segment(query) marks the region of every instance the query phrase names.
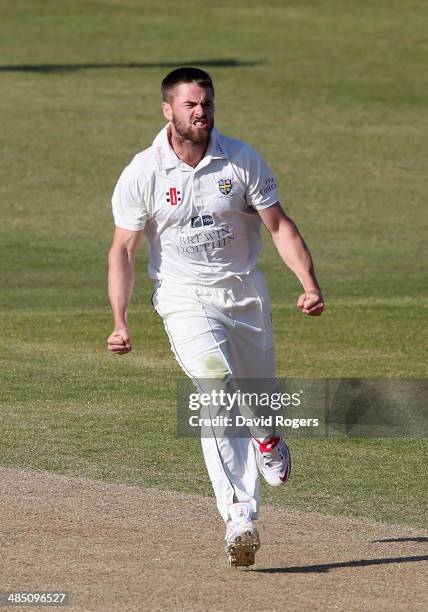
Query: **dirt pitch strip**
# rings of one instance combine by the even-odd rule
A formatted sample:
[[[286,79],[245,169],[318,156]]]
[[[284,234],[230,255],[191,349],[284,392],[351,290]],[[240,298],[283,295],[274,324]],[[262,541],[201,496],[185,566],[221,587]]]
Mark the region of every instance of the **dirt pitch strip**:
[[[256,566],[248,570],[227,567],[223,550],[223,528],[212,499],[127,485],[111,484],[43,472],[0,468],[0,527],[1,531],[0,590],[52,590],[69,591],[69,605],[65,609],[74,611],[109,610],[131,611],[184,610],[246,611],[259,609],[296,611],[305,610],[408,610],[428,610],[428,537],[421,530],[266,507],[259,523],[262,540]],[[13,607],[18,610],[31,608]]]

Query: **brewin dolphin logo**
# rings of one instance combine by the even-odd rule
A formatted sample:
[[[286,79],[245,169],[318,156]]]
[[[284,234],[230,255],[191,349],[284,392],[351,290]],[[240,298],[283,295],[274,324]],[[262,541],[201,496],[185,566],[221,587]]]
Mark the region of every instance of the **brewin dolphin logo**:
[[[218,186],[221,193],[226,196],[230,194],[232,190],[232,180],[223,178],[218,181]]]

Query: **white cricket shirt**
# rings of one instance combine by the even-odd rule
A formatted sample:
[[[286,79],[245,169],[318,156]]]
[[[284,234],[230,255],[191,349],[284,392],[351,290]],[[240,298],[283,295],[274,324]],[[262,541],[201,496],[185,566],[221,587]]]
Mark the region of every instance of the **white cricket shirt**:
[[[156,137],[151,147],[136,155],[120,176],[112,197],[113,214],[116,226],[133,231],[145,230],[149,249],[149,274],[152,279],[170,280],[175,283],[212,285],[236,275],[247,275],[255,268],[261,247],[260,227],[262,222],[255,209],[268,208],[279,200],[273,173],[267,163],[246,143],[222,135],[214,127],[205,156],[194,169],[178,158],[169,143],[167,134],[168,124]]]

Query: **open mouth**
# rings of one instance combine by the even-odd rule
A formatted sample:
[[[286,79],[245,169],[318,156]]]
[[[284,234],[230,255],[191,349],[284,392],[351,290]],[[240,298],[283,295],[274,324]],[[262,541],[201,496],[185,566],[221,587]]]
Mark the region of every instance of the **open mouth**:
[[[199,119],[193,122],[193,126],[199,129],[204,129],[208,128],[208,123],[204,120]]]

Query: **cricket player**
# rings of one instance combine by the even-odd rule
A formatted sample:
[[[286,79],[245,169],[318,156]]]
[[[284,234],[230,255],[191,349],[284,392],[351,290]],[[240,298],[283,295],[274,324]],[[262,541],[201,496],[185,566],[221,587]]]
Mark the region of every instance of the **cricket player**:
[[[275,379],[275,364],[270,301],[264,278],[257,266],[261,245],[261,223],[267,228],[282,259],[304,287],[296,304],[306,316],[319,316],[324,308],[323,297],[315,274],[311,256],[296,226],[281,208],[274,176],[269,166],[255,150],[245,143],[221,134],[214,126],[214,87],[210,76],[199,68],[183,67],[173,71],[162,81],[163,111],[167,124],[154,139],[152,146],[137,154],[119,177],[112,199],[115,230],[109,257],[109,294],[114,320],[114,330],[108,339],[108,349],[117,356],[131,352],[131,339],[127,318],[134,282],[134,257],[144,234],[147,240],[149,252],[149,274],[156,284],[152,302],[163,321],[175,357],[187,376],[203,389],[208,379],[216,388],[228,390],[234,379]],[[287,445],[271,426],[254,430],[250,428],[247,436],[217,435],[214,430],[202,436],[202,449],[220,513],[226,525],[226,552],[231,566],[253,565],[260,542],[255,523],[259,509],[259,472],[273,486],[283,485],[288,479],[291,464]]]

